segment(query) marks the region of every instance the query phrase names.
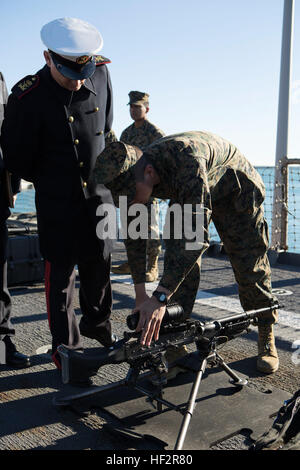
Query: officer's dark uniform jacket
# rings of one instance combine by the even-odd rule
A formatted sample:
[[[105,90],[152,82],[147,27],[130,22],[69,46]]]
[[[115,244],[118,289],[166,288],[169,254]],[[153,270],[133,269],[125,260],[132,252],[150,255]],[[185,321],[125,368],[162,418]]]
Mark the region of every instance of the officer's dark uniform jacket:
[[[112,90],[109,72],[105,64],[111,61],[98,55],[96,70],[92,77],[87,79],[79,91],[73,92],[64,89],[52,77],[47,64],[33,76],[27,76],[15,85],[9,97],[2,128],[1,143],[7,168],[24,179],[33,182],[36,192],[36,203],[41,249],[43,256],[50,261],[71,256],[76,252],[79,244],[88,251],[89,243],[85,241],[91,233],[95,234],[95,225],[91,223],[90,215],[94,218],[97,206],[103,201],[108,202],[111,197],[110,192],[102,185],[95,185],[89,181],[96,158],[105,147],[105,135],[111,128],[113,116],[112,99]]]

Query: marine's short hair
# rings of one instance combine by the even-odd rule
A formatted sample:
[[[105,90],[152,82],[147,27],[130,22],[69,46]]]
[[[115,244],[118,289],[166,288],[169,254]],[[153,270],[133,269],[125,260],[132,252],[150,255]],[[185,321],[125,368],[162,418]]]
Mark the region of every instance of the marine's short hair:
[[[143,154],[139,160],[137,162],[134,167],[134,173],[136,182],[140,182],[144,180],[144,173],[145,169],[148,164],[152,164],[150,160],[147,158],[146,154]]]

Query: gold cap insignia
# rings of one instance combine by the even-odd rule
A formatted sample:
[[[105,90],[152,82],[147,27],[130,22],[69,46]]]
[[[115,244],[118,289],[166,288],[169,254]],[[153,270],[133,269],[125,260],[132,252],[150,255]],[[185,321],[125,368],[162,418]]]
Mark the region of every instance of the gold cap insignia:
[[[81,65],[82,65],[86,63],[90,60],[90,56],[84,55],[86,56],[81,56],[76,59],[76,63],[80,64]]]

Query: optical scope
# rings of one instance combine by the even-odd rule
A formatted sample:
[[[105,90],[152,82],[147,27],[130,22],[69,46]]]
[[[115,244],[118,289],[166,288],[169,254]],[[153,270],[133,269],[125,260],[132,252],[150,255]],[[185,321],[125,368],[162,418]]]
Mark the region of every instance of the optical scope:
[[[172,324],[177,323],[179,323],[185,320],[186,318],[183,308],[178,304],[174,303],[166,306],[166,311],[164,316],[162,320],[162,325]],[[138,324],[139,318],[139,312],[135,312],[127,317],[127,325],[130,330],[135,330]]]

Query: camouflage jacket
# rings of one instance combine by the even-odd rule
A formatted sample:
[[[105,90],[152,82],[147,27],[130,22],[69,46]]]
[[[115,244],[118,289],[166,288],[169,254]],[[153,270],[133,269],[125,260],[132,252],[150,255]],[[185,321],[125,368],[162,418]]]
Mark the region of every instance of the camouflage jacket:
[[[166,249],[164,263],[164,271],[159,284],[174,293],[193,267],[199,257],[209,245],[208,227],[214,206],[226,202],[234,205],[237,213],[247,211],[251,213],[262,204],[265,194],[264,184],[259,174],[234,145],[222,138],[207,132],[195,132],[177,134],[159,139],[145,149],[144,153],[155,167],[160,178],[160,183],[154,187],[152,196],[163,199],[170,199],[169,207],[177,203],[182,209],[186,203],[192,207],[193,218],[190,229],[202,232],[201,242],[196,244],[195,249],[187,249],[186,243],[190,241],[184,233],[180,240],[174,237],[165,238]],[[126,238],[125,242],[133,279],[135,284],[145,282],[146,258],[146,240]],[[196,222],[196,217],[199,212],[199,207],[203,208],[200,219],[202,223],[200,227]]]
[[[111,129],[110,131],[105,134],[105,147],[106,147],[112,143],[118,141],[116,134],[115,134],[114,130]]]
[[[125,129],[122,133],[120,137],[120,141],[128,144],[137,146],[143,150],[155,141],[165,136],[164,132],[157,127],[153,124],[146,120],[145,120],[144,124],[140,127],[135,127],[134,123]]]

